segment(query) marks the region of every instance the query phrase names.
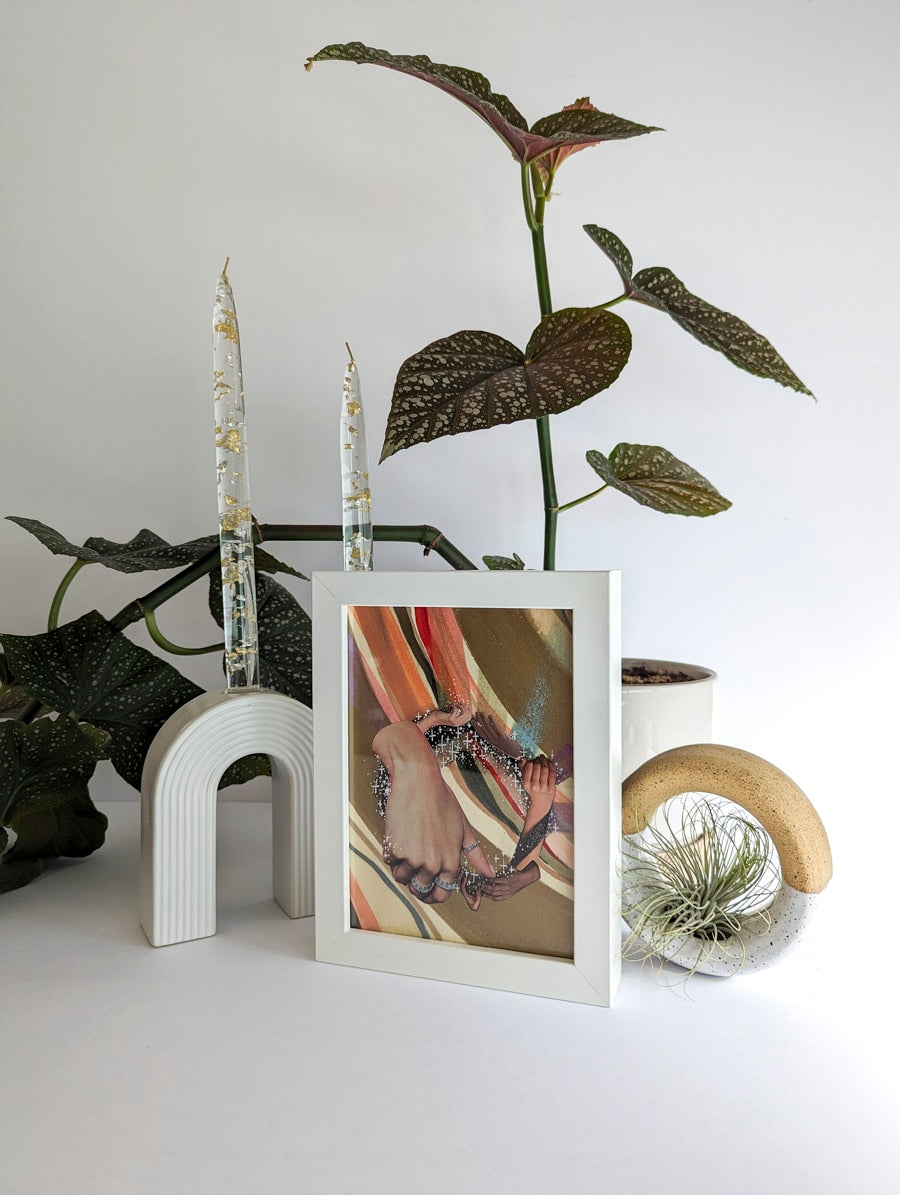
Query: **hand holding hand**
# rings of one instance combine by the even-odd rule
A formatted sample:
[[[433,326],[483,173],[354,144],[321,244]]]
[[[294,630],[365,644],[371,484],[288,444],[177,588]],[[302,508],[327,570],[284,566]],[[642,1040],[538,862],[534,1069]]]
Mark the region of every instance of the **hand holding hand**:
[[[507,900],[540,878],[540,870],[536,862],[531,861],[522,869],[505,875],[483,880],[481,884],[481,891],[485,897],[497,901]]]

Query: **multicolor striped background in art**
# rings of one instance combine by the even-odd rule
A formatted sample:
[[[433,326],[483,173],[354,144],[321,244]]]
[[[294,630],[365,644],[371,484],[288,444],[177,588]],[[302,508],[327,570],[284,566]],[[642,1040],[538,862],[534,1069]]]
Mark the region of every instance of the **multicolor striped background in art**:
[[[472,608],[414,608],[353,606],[349,609],[350,894],[352,923],[362,929],[570,958],[573,954],[572,620],[570,611]],[[554,808],[556,828],[546,839],[539,860],[541,879],[505,902],[485,901],[473,912],[457,892],[443,905],[425,905],[396,883],[382,859],[383,824],[372,788],[379,763],[372,750],[373,736],[388,723],[409,719],[435,708],[449,709],[454,701],[469,701],[473,710],[492,715],[498,725],[515,736],[528,757],[543,753],[555,761],[560,778]],[[504,766],[487,755],[461,760],[443,769],[443,775],[496,867],[511,858],[524,822],[523,798],[512,765]]]

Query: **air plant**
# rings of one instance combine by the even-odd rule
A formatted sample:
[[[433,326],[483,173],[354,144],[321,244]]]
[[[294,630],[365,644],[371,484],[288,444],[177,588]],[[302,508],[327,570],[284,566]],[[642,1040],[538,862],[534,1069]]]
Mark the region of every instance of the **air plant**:
[[[622,950],[626,959],[671,958],[690,945],[697,954],[691,973],[716,949],[743,962],[744,948],[741,930],[766,927],[771,921],[768,909],[780,887],[780,870],[773,842],[763,827],[731,803],[702,794],[690,794],[678,806],[671,802],[640,835],[626,836],[624,843],[623,914],[631,930]]]

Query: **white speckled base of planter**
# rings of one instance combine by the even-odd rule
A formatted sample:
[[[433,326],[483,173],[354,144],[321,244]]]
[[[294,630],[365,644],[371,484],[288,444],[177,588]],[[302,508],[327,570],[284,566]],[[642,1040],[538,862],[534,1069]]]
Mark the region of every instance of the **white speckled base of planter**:
[[[151,945],[160,946],[211,936],[216,931],[216,819],[218,782],[226,768],[247,754],[266,753],[272,765],[273,895],[289,917],[310,916],[314,910],[313,835],[312,807],[313,785],[312,713],[307,707],[282,694],[264,690],[204,693],[179,709],[161,728],[147,753],[142,776],[140,920]]]
[[[821,898],[819,894],[801,893],[785,883],[764,916],[758,914],[746,920],[739,933],[724,943],[712,943],[688,935],[671,943],[665,950],[665,958],[691,971],[721,977],[761,970],[776,962],[793,948],[804,932]],[[628,888],[627,905],[623,903],[623,917],[633,931],[641,919],[636,912],[645,894],[637,884]],[[650,951],[655,950],[651,933],[637,931],[635,937]],[[631,840],[637,850],[637,836]]]

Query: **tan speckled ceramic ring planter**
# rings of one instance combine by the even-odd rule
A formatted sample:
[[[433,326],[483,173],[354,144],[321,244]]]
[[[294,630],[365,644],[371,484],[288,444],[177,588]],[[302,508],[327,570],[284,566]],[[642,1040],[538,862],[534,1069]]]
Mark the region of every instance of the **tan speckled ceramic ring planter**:
[[[677,747],[654,757],[629,776],[623,786],[623,835],[635,845],[657,809],[666,801],[685,792],[711,793],[728,799],[752,814],[770,834],[780,858],[783,885],[766,914],[748,917],[739,932],[725,946],[687,936],[676,940],[665,954],[668,959],[691,970],[718,976],[762,969],[777,960],[795,944],[808,923],[818,899],[833,874],[831,852],[824,826],[808,798],[786,774],[760,757],[736,748],[711,744]],[[631,887],[622,915],[633,930],[639,922],[636,910],[641,898],[640,887]],[[638,933],[640,939],[650,946],[649,934]]]

